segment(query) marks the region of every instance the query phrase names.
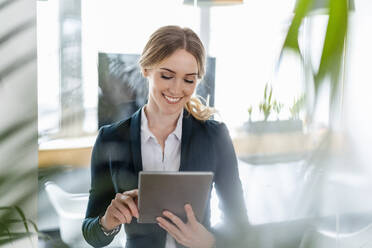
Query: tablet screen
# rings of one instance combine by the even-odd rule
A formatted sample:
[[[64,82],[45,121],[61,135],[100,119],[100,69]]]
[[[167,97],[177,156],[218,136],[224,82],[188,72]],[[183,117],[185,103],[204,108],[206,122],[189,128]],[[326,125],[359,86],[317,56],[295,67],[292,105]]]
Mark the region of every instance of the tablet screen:
[[[164,210],[168,210],[178,216],[185,222],[187,221],[184,205],[188,203],[191,204],[195,215],[199,222],[203,221],[205,209],[208,201],[211,190],[213,178],[213,172],[159,172],[143,171],[139,173],[139,191],[138,202],[139,216],[138,223],[157,223],[156,218],[160,216],[164,217],[162,213]]]

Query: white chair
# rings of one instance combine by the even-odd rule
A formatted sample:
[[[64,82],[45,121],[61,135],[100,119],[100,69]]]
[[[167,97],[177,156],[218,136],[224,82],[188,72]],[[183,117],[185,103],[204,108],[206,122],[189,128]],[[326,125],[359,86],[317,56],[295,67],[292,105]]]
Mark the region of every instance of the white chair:
[[[352,233],[337,233],[333,231],[320,230],[312,229],[307,231],[304,235],[301,242],[300,248],[372,248],[372,223],[366,227]]]
[[[82,224],[85,214],[88,202],[89,195],[88,193],[74,194],[66,192],[53,182],[45,182],[45,189],[47,193],[48,197],[56,211],[58,215],[59,219],[59,225],[60,233],[62,241],[70,247],[78,247],[80,248],[91,247],[85,240],[82,234],[81,228]],[[125,247],[125,235],[124,228],[121,228],[121,231],[116,236],[112,242],[108,247]]]

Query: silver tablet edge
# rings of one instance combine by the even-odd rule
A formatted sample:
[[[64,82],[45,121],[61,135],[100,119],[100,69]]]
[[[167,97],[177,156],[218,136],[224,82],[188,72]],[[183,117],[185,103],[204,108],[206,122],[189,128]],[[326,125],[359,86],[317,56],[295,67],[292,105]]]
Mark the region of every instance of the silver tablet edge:
[[[214,172],[210,171],[141,171],[139,172],[139,176],[141,175],[152,174],[156,174],[173,175],[213,175],[214,177]],[[140,181],[139,179],[139,183],[140,185]]]

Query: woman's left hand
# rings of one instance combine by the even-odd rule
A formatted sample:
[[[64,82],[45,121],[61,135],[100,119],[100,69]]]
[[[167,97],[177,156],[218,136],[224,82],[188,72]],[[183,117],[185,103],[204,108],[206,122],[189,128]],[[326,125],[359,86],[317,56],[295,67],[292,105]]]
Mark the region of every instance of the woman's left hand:
[[[169,211],[165,211],[162,213],[174,223],[171,223],[162,217],[158,217],[157,219],[159,226],[166,230],[177,242],[187,247],[194,248],[210,248],[214,247],[215,243],[215,239],[213,235],[201,224],[197,220],[190,204],[186,204],[184,208],[186,212],[187,218],[187,223],[185,223],[178,217]]]

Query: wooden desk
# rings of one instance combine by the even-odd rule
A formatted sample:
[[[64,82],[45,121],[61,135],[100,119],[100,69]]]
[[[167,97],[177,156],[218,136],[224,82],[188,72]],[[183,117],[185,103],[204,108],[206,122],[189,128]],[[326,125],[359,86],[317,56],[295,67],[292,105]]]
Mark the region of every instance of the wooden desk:
[[[235,133],[232,137],[233,143],[237,156],[249,162],[256,163],[264,162],[262,159],[273,158],[287,157],[294,156],[293,158],[297,158],[296,156],[303,154],[310,151],[315,148],[326,131],[321,129],[316,135],[312,134],[295,133],[277,133],[256,135],[245,133]],[[86,167],[90,166],[91,153],[96,137],[95,135],[89,137],[75,138],[51,141],[40,144],[39,149],[39,167],[45,167],[59,165],[68,165],[80,167]]]
[[[311,133],[305,134],[301,132],[275,133],[255,134],[244,132],[234,134],[232,138],[236,154],[242,160],[252,164],[266,164],[298,160],[303,159],[308,153],[316,148],[321,140],[324,136],[326,130],[320,130],[315,133]]]
[[[38,151],[39,159],[39,168],[58,165],[69,165],[79,167],[86,167],[90,166],[91,154],[92,148],[95,142],[96,136],[89,136],[91,137],[74,138],[55,140],[46,142],[39,145],[39,153]]]

